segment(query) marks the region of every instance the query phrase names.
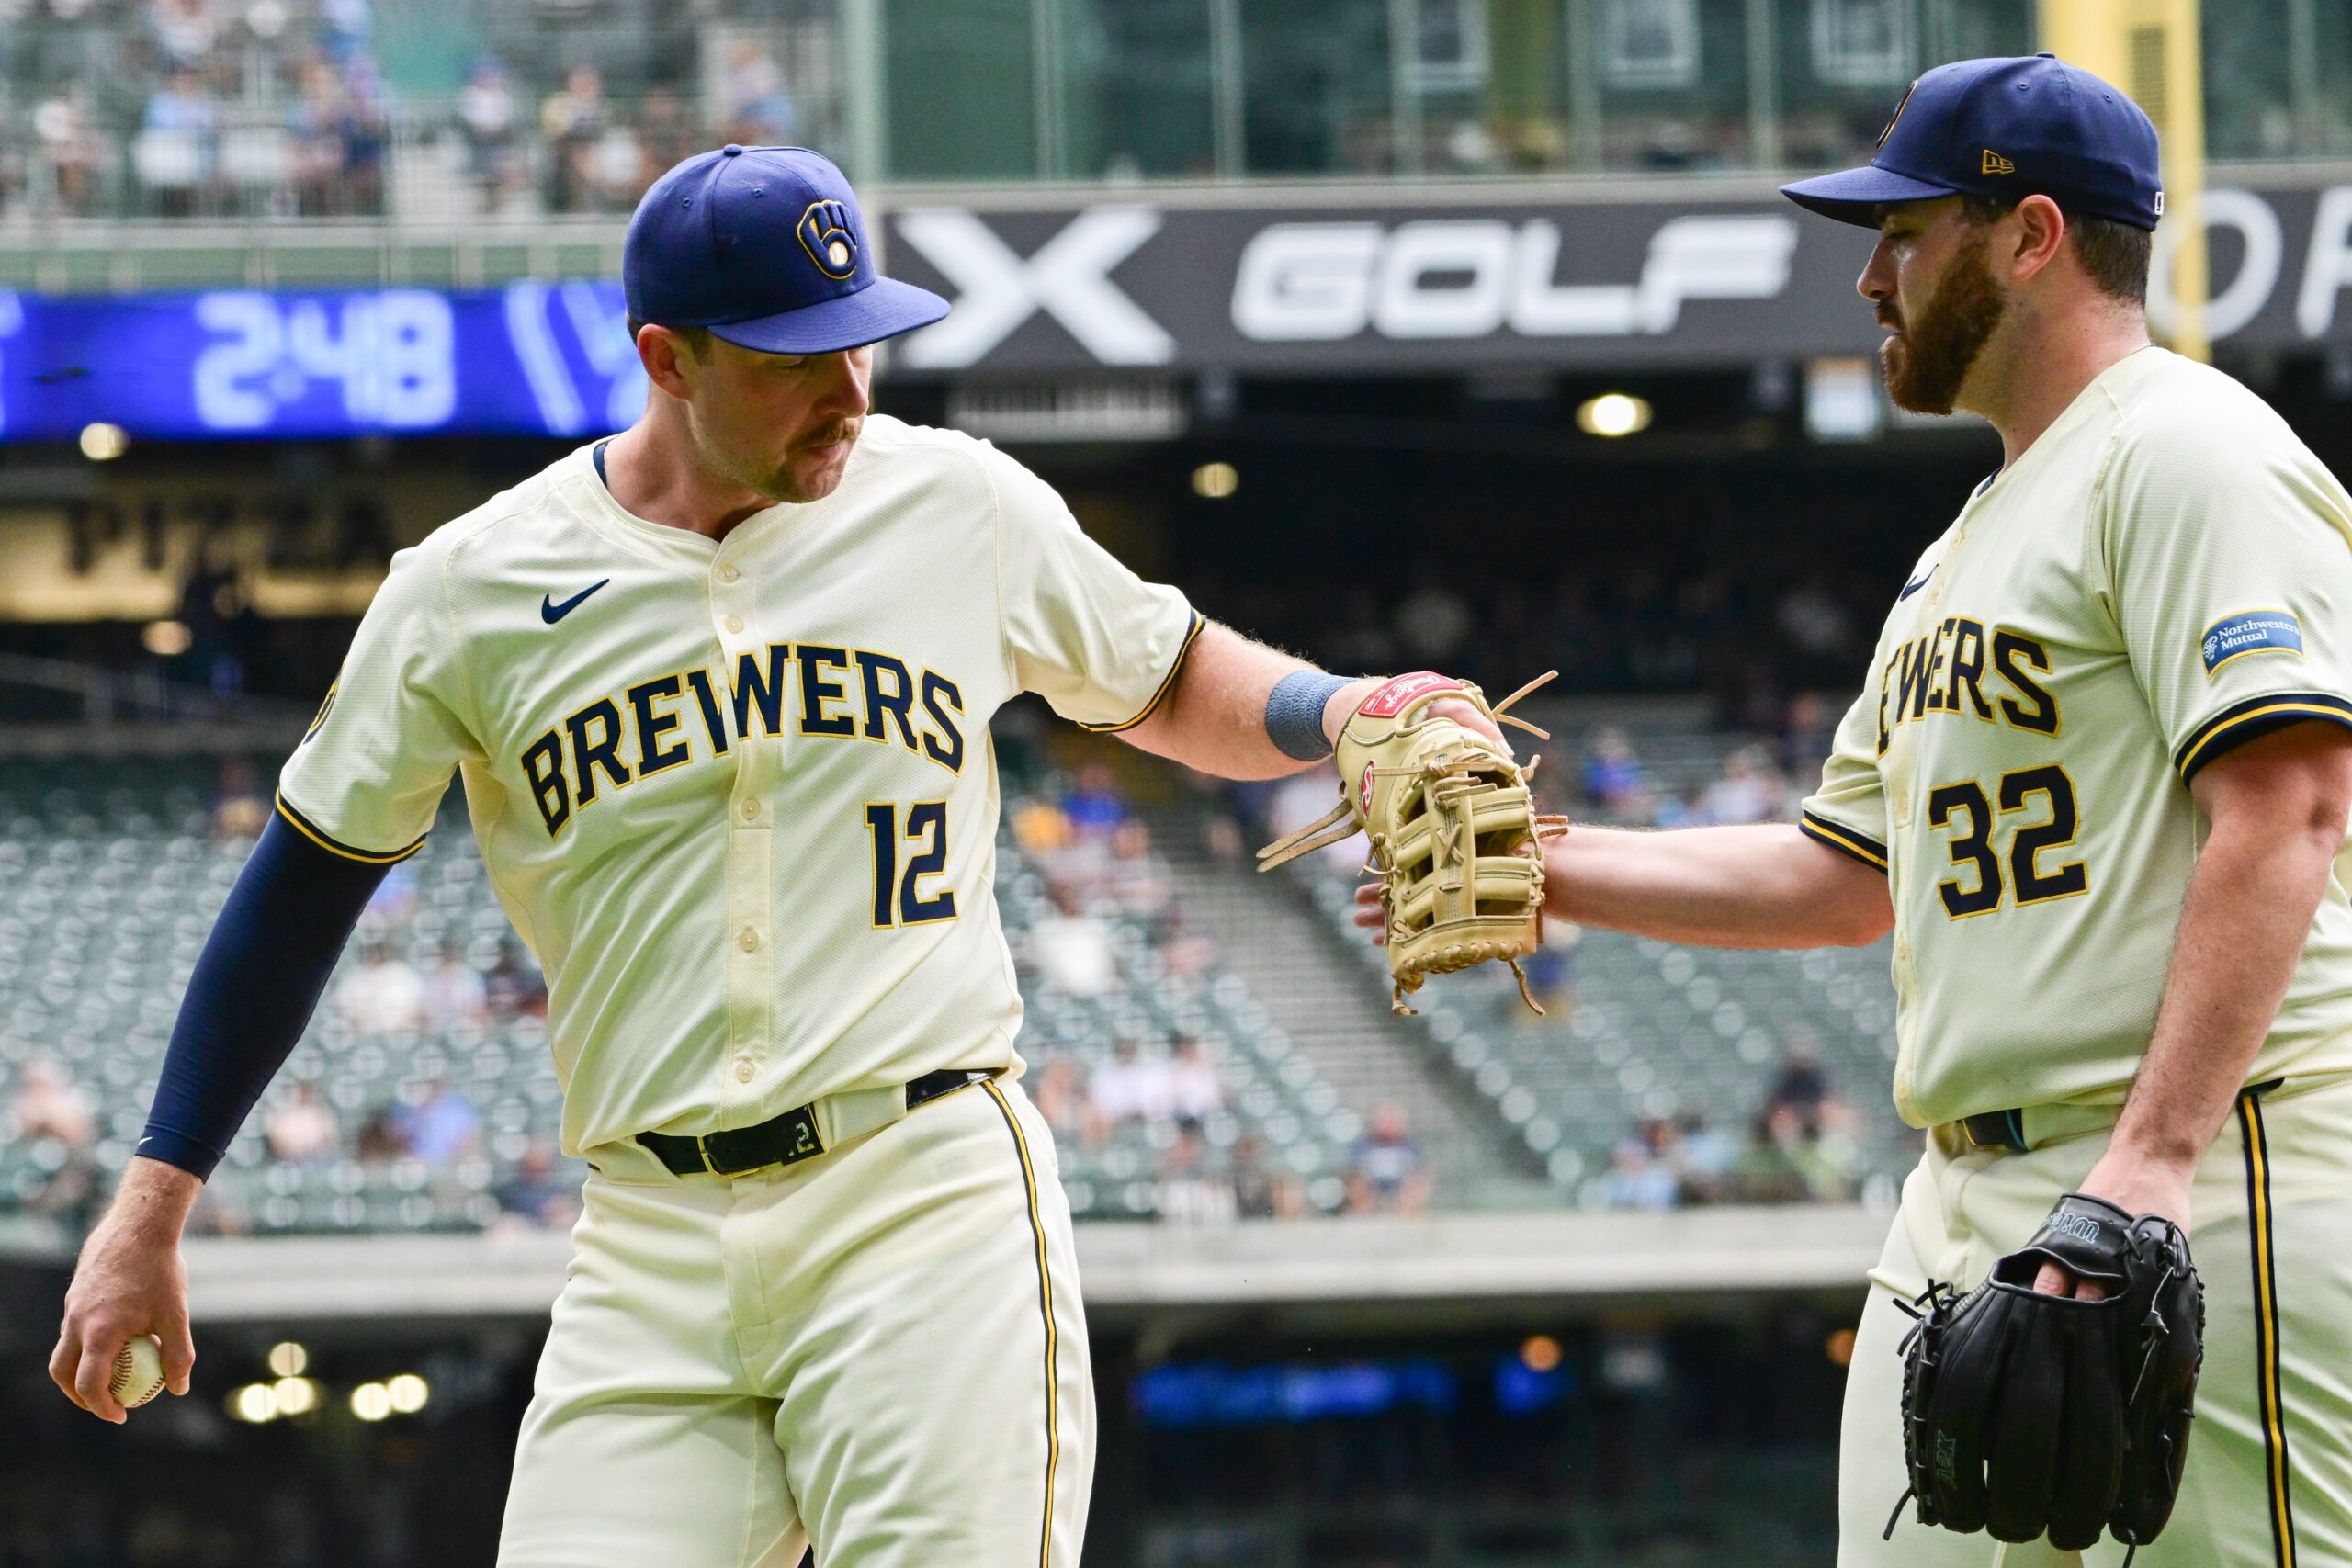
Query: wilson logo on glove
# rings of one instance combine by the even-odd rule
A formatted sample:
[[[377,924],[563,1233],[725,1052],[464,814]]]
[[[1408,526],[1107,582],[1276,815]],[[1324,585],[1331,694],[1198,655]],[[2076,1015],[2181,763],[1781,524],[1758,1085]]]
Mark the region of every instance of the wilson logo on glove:
[[[1543,840],[1566,829],[1566,818],[1535,815],[1528,781],[1532,774],[1487,736],[1430,708],[1439,698],[1458,697],[1493,719],[1548,739],[1544,731],[1504,713],[1519,699],[1555,677],[1551,671],[1489,708],[1478,688],[1428,671],[1392,679],[1373,693],[1351,716],[1337,743],[1340,804],[1323,818],[1259,852],[1261,872],[1363,831],[1372,843],[1368,869],[1380,874],[1393,1010],[1409,1015],[1404,998],[1428,976],[1499,959],[1510,964],[1529,1006],[1540,1013],[1517,962],[1540,944],[1544,879]]]

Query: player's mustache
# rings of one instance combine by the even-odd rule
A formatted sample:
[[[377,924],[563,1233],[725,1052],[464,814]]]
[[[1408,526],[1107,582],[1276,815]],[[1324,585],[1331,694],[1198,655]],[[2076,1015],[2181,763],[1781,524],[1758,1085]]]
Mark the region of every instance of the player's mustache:
[[[811,448],[843,441],[854,441],[862,431],[863,418],[851,417],[833,420],[802,440],[801,446]]]

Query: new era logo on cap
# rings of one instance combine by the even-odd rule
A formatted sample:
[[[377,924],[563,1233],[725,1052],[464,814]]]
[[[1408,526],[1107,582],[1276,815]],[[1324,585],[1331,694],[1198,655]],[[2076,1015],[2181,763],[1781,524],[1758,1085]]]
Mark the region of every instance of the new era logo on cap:
[[[1917,79],[1897,107],[1869,165],[1786,185],[1782,192],[1803,206],[1842,221],[1875,228],[1883,208],[1961,194],[2012,205],[2034,195],[2046,196],[2069,213],[2153,229],[2162,213],[2156,130],[2146,115],[2120,88],[2048,55],[1963,61],[1937,67]]]

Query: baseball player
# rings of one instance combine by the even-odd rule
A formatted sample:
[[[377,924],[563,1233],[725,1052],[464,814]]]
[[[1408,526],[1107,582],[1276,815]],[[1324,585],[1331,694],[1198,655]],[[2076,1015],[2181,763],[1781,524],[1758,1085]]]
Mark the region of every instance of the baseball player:
[[[1915,83],[1869,166],[1786,186],[1809,209],[1879,231],[1858,288],[1877,310],[1888,390],[1906,409],[1979,413],[2000,434],[2004,457],[1905,581],[1801,824],[1633,833],[1582,827],[1549,844],[1548,905],[1558,917],[1688,942],[1758,948],[1870,943],[1891,930],[1899,1031],[1893,1098],[1927,1143],[1876,1269],[1849,1371],[1840,1465],[1841,1564],[1954,1568],[2076,1562],[2075,1552],[1929,1528],[1891,1510],[1905,1494],[1900,1310],[1933,1280],[1974,1288],[2073,1192],[2186,1228],[2206,1295],[2205,1361],[2178,1506],[2141,1564],[2244,1568],[2352,1563],[2352,901],[2341,865],[2352,789],[2352,499],[2267,405],[2230,378],[2148,344],[2142,308],[2161,197],[2154,128],[2120,91],[2047,56],[1947,64]],[[2099,1286],[2045,1261],[2018,1282],[2089,1300]],[[2109,1566],[2127,1551],[2110,1538],[2078,1560]]]
[[[160,1334],[171,1387],[185,1393],[193,1359],[177,1237],[198,1188],[295,1040],[382,870],[418,849],[455,773],[497,895],[547,971],[566,1148],[591,1165],[575,1247],[521,1436],[498,1561],[511,1568],[792,1568],[810,1543],[827,1568],[1075,1565],[1088,1507],[1094,1430],[1086,1332],[1051,1136],[1016,1083],[1021,1009],[991,889],[1000,802],[988,724],[1005,701],[1036,691],[1065,716],[1215,774],[1272,777],[1330,755],[1332,735],[1374,682],[1330,677],[1203,620],[1174,589],[1144,582],[1085,536],[1054,491],[989,444],[870,412],[871,344],[944,316],[941,299],[878,275],[854,195],[835,167],[807,150],[730,146],[684,161],[648,191],[625,241],[625,293],[651,393],[636,425],[565,457],[397,556],[317,719],[283,770],[276,810],[193,975],[139,1156],[81,1258],[51,1371],[78,1404],[119,1421],[107,1371],[130,1336]]]

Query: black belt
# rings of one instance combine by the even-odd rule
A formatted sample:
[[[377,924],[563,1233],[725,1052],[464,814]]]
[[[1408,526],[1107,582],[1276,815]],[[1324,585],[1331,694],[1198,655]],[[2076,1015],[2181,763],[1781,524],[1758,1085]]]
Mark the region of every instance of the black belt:
[[[741,1175],[769,1167],[791,1165],[826,1152],[816,1123],[814,1104],[799,1106],[755,1125],[696,1136],[643,1133],[635,1137],[673,1174]],[[904,1086],[907,1111],[994,1075],[985,1070],[947,1069],[920,1077]]]
[[[1973,1115],[1962,1119],[1962,1125],[1971,1144],[1978,1148],[1996,1148],[2025,1153],[2029,1147],[2022,1132],[2022,1109],[2012,1108]],[[2279,1088],[2285,1081],[2284,1076],[2246,1087],[2245,1092],[2260,1096]]]

